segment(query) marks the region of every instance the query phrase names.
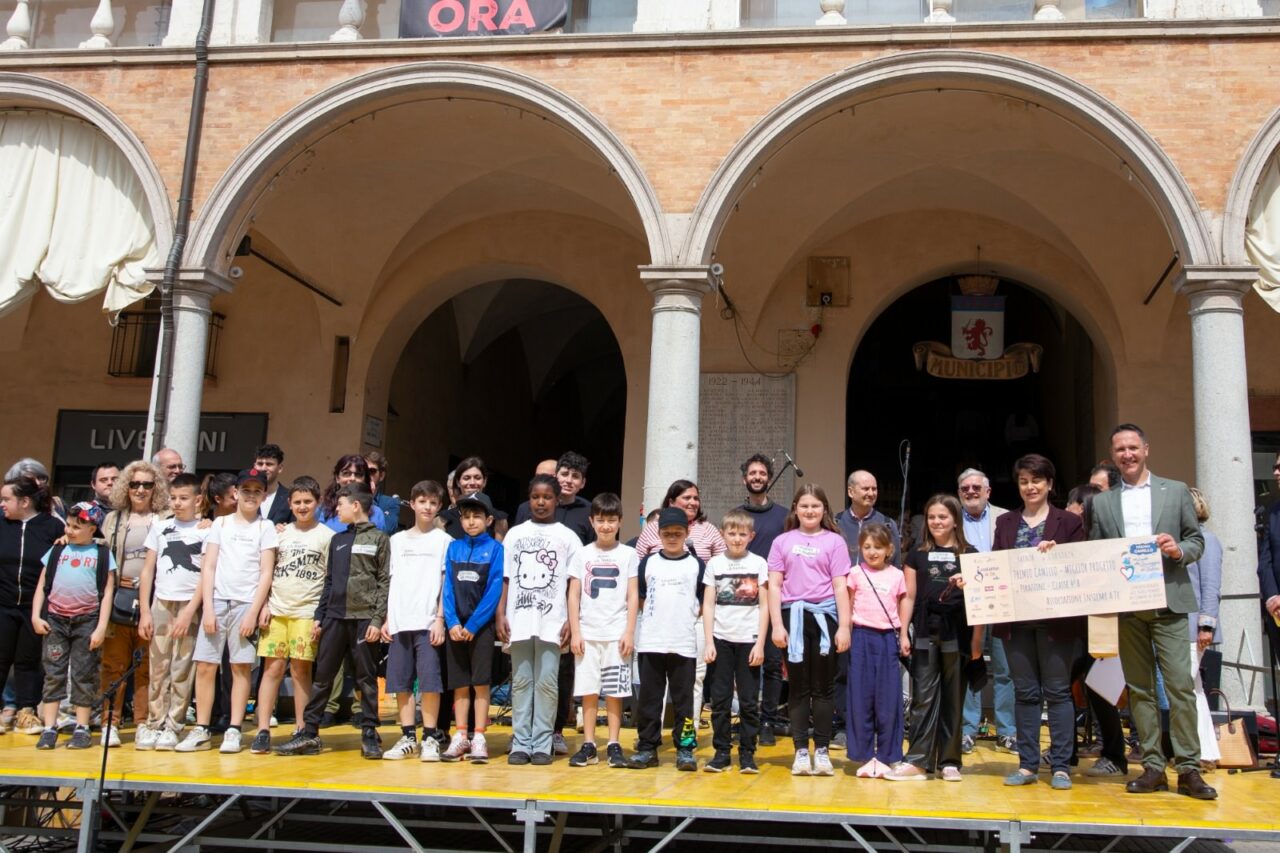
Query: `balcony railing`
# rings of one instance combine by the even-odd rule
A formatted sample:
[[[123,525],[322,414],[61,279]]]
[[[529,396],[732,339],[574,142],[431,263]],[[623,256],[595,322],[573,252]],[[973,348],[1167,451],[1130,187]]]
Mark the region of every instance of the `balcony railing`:
[[[113,331],[107,373],[114,377],[150,378],[154,375],[161,324],[161,311],[157,308],[122,312]],[[208,343],[205,372],[206,378],[216,379],[215,368],[220,334],[226,317],[218,312],[210,315]]]
[[[816,24],[901,25],[921,23],[1128,19],[1163,13],[1144,9],[1174,8],[1167,0],[740,0],[735,20],[731,6],[728,20],[704,21],[701,28],[811,27]],[[129,47],[160,45],[168,35],[173,43],[187,43],[169,33],[171,3],[190,3],[198,0],[0,0],[0,21],[5,21],[8,39],[0,45],[2,50]],[[399,38],[402,0],[218,0],[241,8],[242,18],[263,22],[257,34],[237,32],[237,41],[290,43],[313,41]],[[573,0],[562,31],[580,33],[622,33],[636,30],[699,29],[684,5],[692,0]],[[1280,15],[1280,0],[1234,0],[1239,16]],[[228,39],[215,28],[215,44]],[[461,8],[473,0],[459,0],[454,5]]]

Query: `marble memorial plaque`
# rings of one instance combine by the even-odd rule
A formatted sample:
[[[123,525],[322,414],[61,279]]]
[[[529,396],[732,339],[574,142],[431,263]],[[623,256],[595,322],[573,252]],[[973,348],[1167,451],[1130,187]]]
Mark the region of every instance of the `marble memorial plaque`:
[[[795,456],[795,377],[771,378],[752,373],[703,373],[701,377],[698,482],[707,519],[718,525],[726,511],[741,504],[746,498],[740,466],[752,454],[761,453],[774,458],[774,473],[786,463],[780,451],[786,450]],[[772,489],[771,498],[788,506],[796,483],[793,469],[789,469]]]

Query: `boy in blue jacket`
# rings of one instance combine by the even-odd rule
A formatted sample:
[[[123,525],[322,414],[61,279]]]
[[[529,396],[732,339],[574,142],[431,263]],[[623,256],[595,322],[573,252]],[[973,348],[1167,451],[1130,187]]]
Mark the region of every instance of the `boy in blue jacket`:
[[[495,613],[502,592],[504,555],[503,546],[488,533],[494,515],[491,500],[481,492],[459,499],[457,506],[464,537],[451,543],[446,553],[442,601],[447,632],[445,647],[447,682],[454,692],[454,715],[457,727],[449,745],[440,757],[445,761],[471,760],[476,763],[487,762],[488,754],[484,733],[487,728],[495,634]],[[475,694],[475,726],[470,738],[467,731],[472,689]]]

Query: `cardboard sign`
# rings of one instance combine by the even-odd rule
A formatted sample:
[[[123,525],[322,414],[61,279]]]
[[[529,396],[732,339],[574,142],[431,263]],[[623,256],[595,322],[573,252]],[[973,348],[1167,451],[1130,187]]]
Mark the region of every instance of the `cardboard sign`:
[[[962,555],[961,563],[968,624],[976,625],[1159,609],[1166,606],[1162,556],[1152,537],[1060,544],[1042,555],[1036,547]]]

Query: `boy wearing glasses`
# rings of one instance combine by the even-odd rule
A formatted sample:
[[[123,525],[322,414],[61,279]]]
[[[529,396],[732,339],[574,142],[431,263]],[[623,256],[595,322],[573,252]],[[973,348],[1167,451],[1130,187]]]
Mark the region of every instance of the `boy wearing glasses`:
[[[201,623],[195,645],[197,724],[176,748],[180,753],[211,749],[210,725],[217,672],[224,648],[228,649],[232,676],[230,722],[219,749],[223,754],[241,751],[241,730],[250,688],[250,672],[257,656],[255,641],[259,614],[270,590],[278,543],[275,525],[258,514],[266,488],[266,477],[255,468],[241,472],[238,478],[236,512],[217,518],[209,530],[201,567]]]

